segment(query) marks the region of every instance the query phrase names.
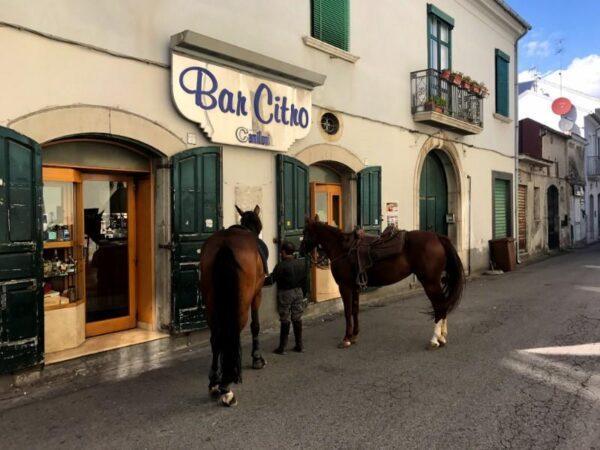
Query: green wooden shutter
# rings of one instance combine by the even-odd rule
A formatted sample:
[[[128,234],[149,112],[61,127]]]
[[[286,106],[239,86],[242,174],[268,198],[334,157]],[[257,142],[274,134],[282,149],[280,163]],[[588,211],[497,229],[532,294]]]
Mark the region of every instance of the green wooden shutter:
[[[509,118],[509,57],[501,51],[496,50],[496,84],[495,88],[496,96],[496,113],[497,113]]]
[[[366,231],[378,234],[381,230],[381,167],[377,166],[372,166],[364,169],[358,173],[358,225]]]
[[[203,304],[199,288],[199,251],[204,241],[221,227],[222,220],[221,195],[222,170],[221,165],[221,150],[217,147],[207,147],[187,150],[176,155],[172,159],[171,175],[172,179],[172,329],[173,333],[192,331],[206,326]]]
[[[510,182],[507,180],[499,179],[495,179],[493,186],[493,221],[493,235],[494,239],[502,238],[510,236],[510,214],[511,210],[510,205]]]
[[[42,244],[42,188],[41,149],[37,143],[8,129],[0,127],[0,373],[7,373],[43,363],[44,334],[43,319]]]
[[[312,36],[320,40],[347,51],[349,47],[349,0],[312,0]]]
[[[298,247],[300,243],[304,228],[305,218],[310,214],[309,193],[309,168],[297,159],[283,155],[277,155],[277,195],[278,217],[278,228],[279,242],[287,240],[293,243]]]

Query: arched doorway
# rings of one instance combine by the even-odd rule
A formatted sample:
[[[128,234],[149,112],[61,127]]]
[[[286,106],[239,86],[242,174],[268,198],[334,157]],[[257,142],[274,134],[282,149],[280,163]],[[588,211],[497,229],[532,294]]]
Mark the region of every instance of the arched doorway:
[[[552,184],[547,191],[547,209],[548,231],[548,245],[549,249],[555,249],[559,248],[560,241],[559,230],[559,196],[558,189]]]
[[[354,224],[352,211],[353,197],[352,192],[356,192],[355,173],[345,165],[332,161],[320,161],[309,166],[310,206],[311,216],[317,214],[320,220],[340,229],[351,229]],[[340,297],[339,289],[333,277],[329,268],[322,268],[312,267],[312,297],[316,302]]]
[[[437,150],[433,150],[427,154],[422,167],[420,177],[419,206],[419,230],[430,231],[445,235],[448,234],[447,218],[448,210],[448,184],[444,167],[445,163],[448,158],[445,154]]]

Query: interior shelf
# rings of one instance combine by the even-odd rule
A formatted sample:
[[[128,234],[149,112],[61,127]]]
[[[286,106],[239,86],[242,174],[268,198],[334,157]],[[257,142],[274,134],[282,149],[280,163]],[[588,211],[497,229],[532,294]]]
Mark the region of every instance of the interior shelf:
[[[74,244],[73,241],[68,240],[70,241],[45,241],[44,244],[44,249],[49,249],[68,248],[73,247]]]

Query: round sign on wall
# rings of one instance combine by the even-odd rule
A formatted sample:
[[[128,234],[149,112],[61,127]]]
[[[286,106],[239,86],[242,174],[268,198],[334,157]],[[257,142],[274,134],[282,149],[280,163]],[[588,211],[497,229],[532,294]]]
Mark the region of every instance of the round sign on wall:
[[[568,98],[562,97],[555,99],[552,104],[552,109],[554,113],[561,116],[567,114],[572,108],[572,104],[571,102]]]

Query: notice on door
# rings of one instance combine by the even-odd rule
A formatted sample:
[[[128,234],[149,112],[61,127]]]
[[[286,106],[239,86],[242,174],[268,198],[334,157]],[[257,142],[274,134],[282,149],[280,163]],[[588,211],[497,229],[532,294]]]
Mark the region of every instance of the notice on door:
[[[386,214],[387,226],[391,225],[397,228],[399,220],[399,213],[398,202],[386,202]]]

